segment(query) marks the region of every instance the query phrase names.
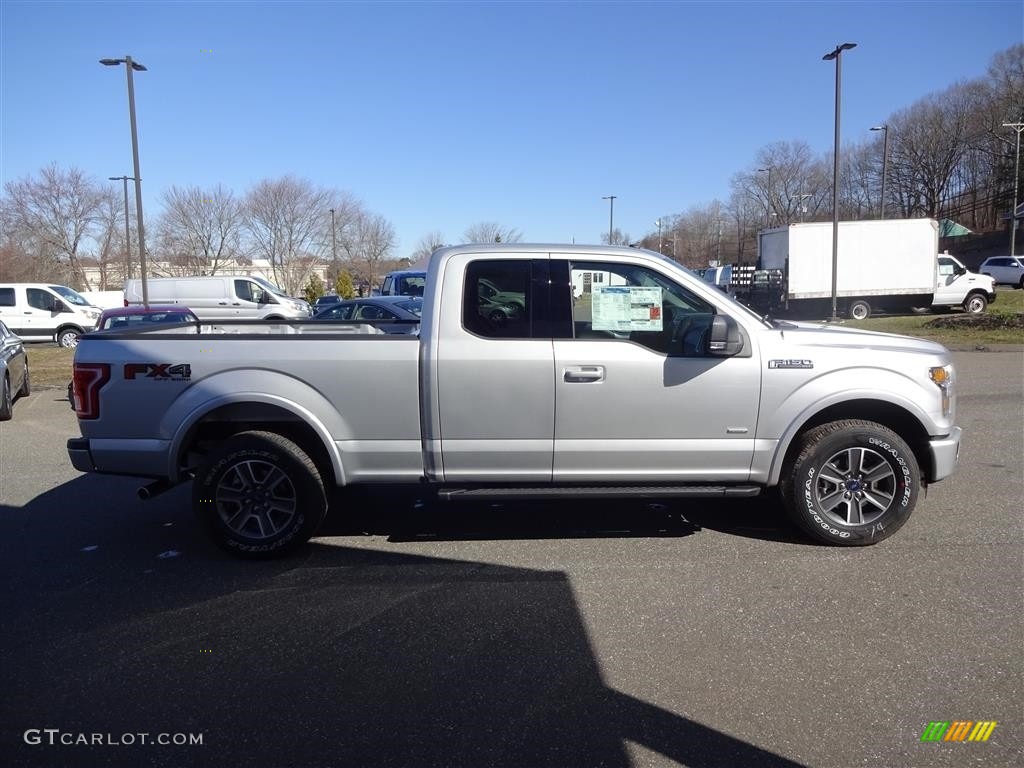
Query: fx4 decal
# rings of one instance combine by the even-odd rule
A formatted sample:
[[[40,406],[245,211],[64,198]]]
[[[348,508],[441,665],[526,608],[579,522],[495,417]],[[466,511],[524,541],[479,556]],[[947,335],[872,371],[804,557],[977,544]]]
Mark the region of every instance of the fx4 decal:
[[[124,380],[134,380],[138,378],[144,378],[160,380],[189,381],[191,377],[191,364],[149,363],[129,363],[124,365]]]

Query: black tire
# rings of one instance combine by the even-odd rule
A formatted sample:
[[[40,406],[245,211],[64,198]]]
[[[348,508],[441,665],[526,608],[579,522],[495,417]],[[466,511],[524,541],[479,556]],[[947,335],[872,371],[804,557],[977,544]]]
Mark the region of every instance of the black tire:
[[[78,329],[72,328],[66,328],[59,331],[55,340],[59,347],[66,348],[76,348],[81,334]]]
[[[919,468],[914,454],[900,437],[890,430],[873,422],[858,420],[843,420],[822,425],[811,430],[800,438],[794,452],[795,458],[784,471],[780,491],[789,516],[799,528],[816,540],[832,545],[859,546],[874,544],[892,535],[906,522],[915,507],[921,484]]]
[[[209,455],[193,481],[193,508],[216,543],[227,551],[244,558],[261,559],[283,555],[305,544],[323,520],[327,510],[327,501],[322,477],[313,461],[296,443],[278,434],[261,431],[247,431],[231,437]]]
[[[1018,289],[1020,289],[1024,290],[1024,277],[1023,275],[1017,286]]]
[[[11,419],[13,415],[13,398],[10,385],[9,377],[6,373],[0,381],[0,421],[6,421]]]
[[[963,308],[966,313],[977,315],[983,314],[987,308],[988,304],[987,297],[983,294],[979,293],[975,293],[968,296],[963,305]]]
[[[872,309],[870,303],[864,300],[856,300],[850,303],[848,311],[850,319],[857,320],[864,320],[871,316]]]
[[[27,359],[26,357],[24,376],[22,384],[19,390],[19,397],[28,397],[31,393],[31,388],[30,371]]]

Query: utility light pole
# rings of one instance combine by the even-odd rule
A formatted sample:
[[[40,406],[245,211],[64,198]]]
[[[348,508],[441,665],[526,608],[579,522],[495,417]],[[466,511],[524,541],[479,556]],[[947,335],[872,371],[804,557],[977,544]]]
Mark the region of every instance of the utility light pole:
[[[772,203],[771,196],[771,178],[773,167],[769,166],[765,168],[758,169],[758,172],[767,172],[766,199],[766,227],[771,228]]]
[[[1011,211],[1010,222],[1011,239],[1010,242],[1010,257],[1015,256],[1015,237],[1017,225],[1018,188],[1019,176],[1020,144],[1021,131],[1024,131],[1024,123],[1019,122],[1015,123],[1004,123],[1002,127],[1009,127],[1014,129],[1016,133],[1016,148],[1014,178],[1014,192],[1013,207]]]
[[[331,219],[332,249],[332,262],[336,262],[337,258],[336,253],[336,239],[335,216],[335,208],[330,209]]]
[[[857,43],[843,43],[822,57],[823,60],[836,60],[835,74],[834,165],[833,172],[833,227],[832,250],[832,282],[831,287],[832,309],[831,321],[837,321],[837,277],[838,253],[839,185],[840,149],[841,82],[841,55],[844,50],[849,50],[856,47]]]
[[[886,187],[887,173],[888,149],[888,124],[881,125],[870,128],[871,131],[883,131],[883,162],[881,192],[880,198],[879,215],[880,220],[885,218]]]
[[[139,246],[143,306],[149,308],[148,298],[147,271],[141,187],[141,179],[138,144],[133,79],[133,71],[146,71],[146,67],[140,63],[133,61],[131,57],[127,55],[122,59],[101,59],[100,63],[106,66],[118,66],[125,63],[126,69],[133,156],[136,199],[136,211]]]
[[[111,181],[122,180],[124,187],[125,230],[125,280],[131,279],[130,236],[128,198],[127,183],[129,179],[134,181],[134,177],[122,176],[117,177],[107,177]]]
[[[617,196],[613,195],[608,196],[603,196],[601,200],[609,200],[610,207],[609,222],[608,244],[612,246],[613,230],[613,221],[614,201]]]

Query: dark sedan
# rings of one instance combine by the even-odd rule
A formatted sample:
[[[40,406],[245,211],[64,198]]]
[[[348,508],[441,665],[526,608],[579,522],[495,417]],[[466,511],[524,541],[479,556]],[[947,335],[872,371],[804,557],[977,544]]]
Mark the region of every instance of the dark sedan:
[[[418,334],[420,317],[422,313],[422,298],[406,296],[380,296],[378,297],[344,300],[316,313],[312,319],[327,321],[392,321],[379,323],[378,327],[386,333],[407,334]]]
[[[9,420],[13,415],[13,403],[15,398],[29,395],[31,387],[27,356],[21,338],[9,330],[4,323],[0,320],[0,421]]]

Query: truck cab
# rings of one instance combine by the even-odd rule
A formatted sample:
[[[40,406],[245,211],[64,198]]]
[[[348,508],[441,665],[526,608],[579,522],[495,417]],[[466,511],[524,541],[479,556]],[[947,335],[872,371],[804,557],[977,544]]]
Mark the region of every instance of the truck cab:
[[[963,263],[945,251],[937,256],[936,288],[932,303],[932,309],[946,309],[959,306],[966,312],[972,314],[981,314],[986,310],[988,305],[996,300],[995,283],[992,277],[970,272]]]

